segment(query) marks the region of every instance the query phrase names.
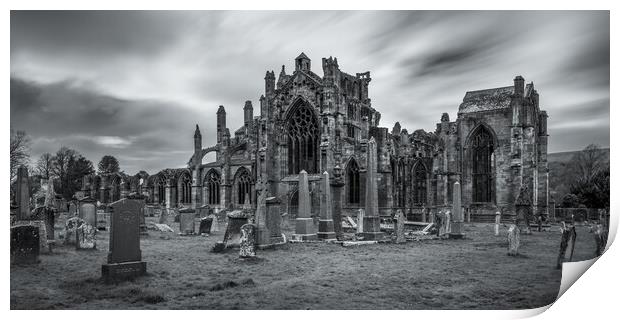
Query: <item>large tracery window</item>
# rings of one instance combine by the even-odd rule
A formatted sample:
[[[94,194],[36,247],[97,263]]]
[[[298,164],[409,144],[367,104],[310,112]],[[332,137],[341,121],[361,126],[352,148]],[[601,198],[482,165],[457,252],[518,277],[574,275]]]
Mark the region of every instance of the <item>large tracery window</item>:
[[[414,174],[414,204],[419,206],[426,204],[427,200],[427,173],[424,166],[422,164],[418,164],[415,169]]]
[[[215,171],[211,170],[205,178],[205,184],[204,184],[207,188],[207,204],[220,204],[220,192],[221,178],[219,174]]]
[[[472,137],[471,143],[472,155],[472,202],[492,202],[494,156],[493,158],[494,147],[492,134],[485,128],[481,126]]]
[[[319,169],[318,164],[319,129],[317,119],[308,105],[299,105],[289,119],[287,124],[288,142],[288,174],[298,174],[302,169],[309,173],[317,173]]]
[[[186,173],[182,175],[180,183],[181,191],[181,203],[186,204],[190,204],[191,202],[191,180],[190,175]]]
[[[359,168],[355,160],[352,158],[347,166],[346,174],[347,180],[346,182],[348,190],[348,202],[351,204],[360,204],[360,179]]]
[[[252,184],[252,180],[250,174],[247,169],[243,168],[237,173],[236,183],[237,193],[237,204],[244,204],[247,197],[248,203],[252,203],[251,190]]]

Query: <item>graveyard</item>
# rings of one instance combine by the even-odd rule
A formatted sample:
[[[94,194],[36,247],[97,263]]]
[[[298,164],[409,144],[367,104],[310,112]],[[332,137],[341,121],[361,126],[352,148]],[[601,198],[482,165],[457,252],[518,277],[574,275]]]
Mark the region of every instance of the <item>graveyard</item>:
[[[466,238],[455,240],[431,237],[399,243],[383,243],[346,247],[336,242],[290,242],[273,249],[257,250],[255,259],[240,259],[238,247],[219,253],[212,252],[213,245],[224,237],[224,226],[207,236],[179,236],[179,223],[170,223],[175,232],[162,232],[149,229],[147,235],[142,235],[140,241],[142,260],[148,263],[147,274],[129,281],[107,284],[101,279],[101,265],[107,262],[109,231],[98,231],[96,235],[97,246],[96,250],[76,250],[73,245],[56,245],[51,253],[41,253],[37,264],[10,266],[11,309],[514,309],[539,307],[554,302],[559,289],[561,273],[555,266],[561,236],[558,225],[553,225],[550,230],[521,236],[519,256],[507,256],[507,225],[500,225],[500,235],[495,237],[493,224],[465,223],[463,227]],[[586,225],[578,226],[573,261],[594,258],[595,246],[594,238]],[[294,221],[283,223],[283,233],[289,238],[294,232]],[[64,230],[64,222],[60,218],[55,227],[57,234]],[[147,224],[157,223],[158,217],[146,217]]]

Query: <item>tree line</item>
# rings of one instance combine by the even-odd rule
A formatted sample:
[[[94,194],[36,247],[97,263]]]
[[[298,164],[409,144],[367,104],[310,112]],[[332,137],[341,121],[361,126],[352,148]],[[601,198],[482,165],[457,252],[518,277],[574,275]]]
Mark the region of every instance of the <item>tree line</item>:
[[[93,163],[76,150],[62,146],[54,153],[44,153],[33,164],[31,163],[30,152],[31,141],[28,135],[24,131],[14,130],[11,127],[10,152],[10,174],[11,200],[14,197],[17,168],[23,165],[27,166],[29,170],[30,192],[31,195],[37,192],[40,188],[40,179],[53,179],[55,192],[61,195],[68,200],[72,198],[76,191],[81,190],[82,186],[83,177],[95,173]],[[102,174],[120,172],[120,168],[118,160],[113,156],[105,154],[99,162],[97,168],[97,173]]]

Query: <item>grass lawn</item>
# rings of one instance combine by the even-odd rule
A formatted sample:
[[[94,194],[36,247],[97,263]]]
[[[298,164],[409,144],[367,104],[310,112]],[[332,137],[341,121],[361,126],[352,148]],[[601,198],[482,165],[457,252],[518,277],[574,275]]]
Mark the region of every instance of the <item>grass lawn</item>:
[[[53,253],[40,254],[40,264],[28,266],[11,266],[10,285],[10,309],[516,309],[540,307],[555,301],[560,285],[561,271],[555,269],[560,242],[559,228],[555,225],[551,231],[521,236],[520,257],[507,256],[506,227],[502,227],[502,236],[494,237],[492,224],[465,224],[466,240],[437,240],[411,241],[404,244],[381,244],[350,247],[325,243],[290,243],[273,250],[257,251],[258,261],[246,261],[238,259],[238,249],[219,254],[209,252],[214,243],[223,238],[224,228],[209,237],[171,235],[169,239],[162,239],[156,230],[141,239],[142,258],[147,262],[147,276],[119,284],[106,285],[100,281],[101,265],[106,263],[109,233],[105,231],[97,233],[97,251],[77,251],[71,246],[56,246]],[[595,246],[593,236],[586,227],[578,227],[574,261],[593,258]],[[178,229],[178,223],[172,223],[173,228]],[[286,230],[289,237],[293,230]],[[154,222],[157,218],[146,218]]]

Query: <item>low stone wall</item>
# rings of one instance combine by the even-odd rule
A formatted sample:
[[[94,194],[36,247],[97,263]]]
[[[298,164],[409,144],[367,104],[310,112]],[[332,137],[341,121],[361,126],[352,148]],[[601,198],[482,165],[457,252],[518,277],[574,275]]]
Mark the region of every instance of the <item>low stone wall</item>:
[[[555,218],[555,221],[571,220],[571,215],[574,216],[575,221],[580,222],[587,220],[592,221],[592,220],[596,221],[599,220],[599,210],[604,210],[597,208],[555,208],[555,217],[550,218]]]

